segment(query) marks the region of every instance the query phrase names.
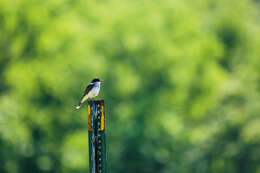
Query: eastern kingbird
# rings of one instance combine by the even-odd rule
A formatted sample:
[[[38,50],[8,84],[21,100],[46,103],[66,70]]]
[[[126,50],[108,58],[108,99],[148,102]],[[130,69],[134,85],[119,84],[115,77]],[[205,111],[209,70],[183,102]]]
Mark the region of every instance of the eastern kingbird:
[[[89,98],[93,98],[97,96],[99,94],[101,82],[103,82],[103,80],[101,80],[98,78],[94,78],[87,86],[85,90],[77,107],[75,108],[78,109],[81,107],[82,103],[86,101]]]

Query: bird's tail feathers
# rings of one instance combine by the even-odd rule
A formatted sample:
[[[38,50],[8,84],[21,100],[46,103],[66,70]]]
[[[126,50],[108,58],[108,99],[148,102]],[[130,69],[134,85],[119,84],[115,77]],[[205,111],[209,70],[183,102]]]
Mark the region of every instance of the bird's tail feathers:
[[[79,103],[76,107],[76,109],[80,109],[80,108],[83,102],[84,103],[88,98],[88,96],[86,95],[82,97],[80,102]]]
[[[76,107],[76,109],[80,109],[82,102],[80,102]]]

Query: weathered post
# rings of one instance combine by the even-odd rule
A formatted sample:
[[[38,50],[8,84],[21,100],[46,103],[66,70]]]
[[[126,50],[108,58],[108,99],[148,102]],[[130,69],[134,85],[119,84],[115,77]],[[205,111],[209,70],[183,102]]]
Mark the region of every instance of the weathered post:
[[[105,130],[105,115],[104,104],[104,100],[91,100],[89,101],[88,102],[88,123],[89,143],[89,161],[90,173],[105,173],[107,172],[106,167],[106,160],[107,162],[106,155],[106,151]]]

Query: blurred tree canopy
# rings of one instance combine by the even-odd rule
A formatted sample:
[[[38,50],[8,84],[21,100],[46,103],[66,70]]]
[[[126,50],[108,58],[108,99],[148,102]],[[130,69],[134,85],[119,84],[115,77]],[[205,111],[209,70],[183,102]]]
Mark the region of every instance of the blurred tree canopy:
[[[0,173],[84,173],[88,171],[87,108],[76,111],[75,107],[85,86],[93,77],[98,76],[105,80],[99,98],[105,98],[106,103],[108,155],[108,172],[121,173],[141,172],[146,173],[156,172],[165,173],[260,173],[260,22],[260,5],[258,0],[219,0],[179,1],[173,0],[151,1],[130,0],[126,1],[112,0],[95,1],[47,0],[0,0]]]

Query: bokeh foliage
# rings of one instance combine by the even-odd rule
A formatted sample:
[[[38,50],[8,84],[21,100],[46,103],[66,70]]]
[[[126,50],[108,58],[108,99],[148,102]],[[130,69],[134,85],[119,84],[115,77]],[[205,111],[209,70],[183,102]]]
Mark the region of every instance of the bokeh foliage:
[[[126,1],[112,0],[90,1],[80,0],[76,1],[66,0],[0,0],[0,173],[79,173],[88,172],[87,108],[76,111],[75,107],[85,86],[93,77],[98,76],[105,80],[99,98],[105,98],[107,122],[108,172],[121,173],[141,172],[146,173],[156,172],[167,173],[226,173],[260,173],[260,25],[259,21],[260,5],[258,0],[218,0],[179,1],[173,0],[150,1],[130,0]]]

